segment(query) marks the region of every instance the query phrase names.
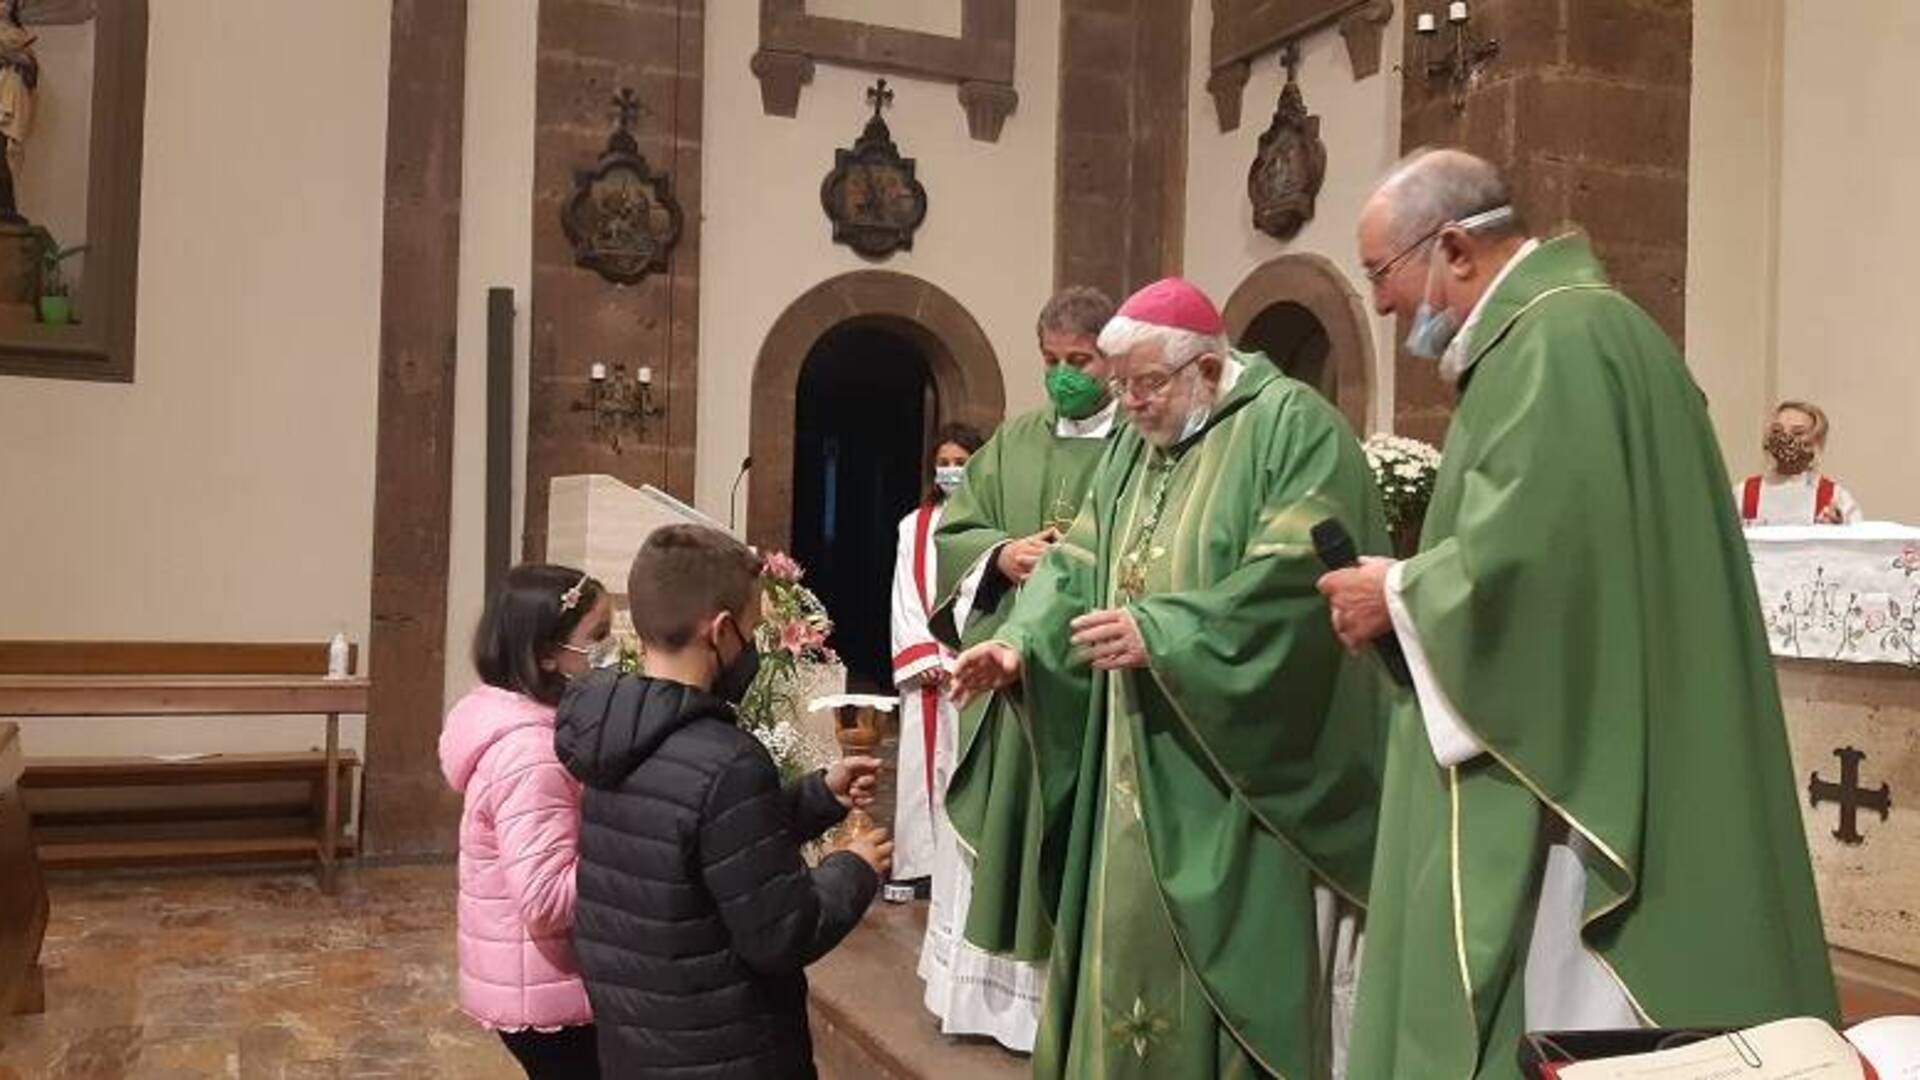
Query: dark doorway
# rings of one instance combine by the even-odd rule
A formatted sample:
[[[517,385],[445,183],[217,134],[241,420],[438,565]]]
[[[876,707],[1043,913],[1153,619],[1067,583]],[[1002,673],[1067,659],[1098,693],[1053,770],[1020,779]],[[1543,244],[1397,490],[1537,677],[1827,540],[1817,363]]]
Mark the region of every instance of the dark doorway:
[[[1330,361],[1331,346],[1325,327],[1309,309],[1297,303],[1283,301],[1268,306],[1249,323],[1237,346],[1243,350],[1262,352],[1286,374],[1317,389],[1331,401],[1338,399],[1334,373]]]
[[[807,582],[826,605],[836,624],[833,643],[848,667],[850,683],[878,689],[891,686],[890,599],[898,521],[920,502],[933,391],[929,366],[921,347],[903,334],[873,324],[843,324],[822,335],[809,352],[797,384],[794,446],[792,553],[807,570]]]

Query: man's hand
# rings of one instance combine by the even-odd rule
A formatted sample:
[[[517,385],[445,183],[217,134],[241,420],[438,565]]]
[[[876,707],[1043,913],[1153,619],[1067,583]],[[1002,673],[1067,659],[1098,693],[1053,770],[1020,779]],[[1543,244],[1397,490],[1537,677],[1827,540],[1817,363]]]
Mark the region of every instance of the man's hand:
[[[1840,509],[1837,505],[1829,504],[1826,508],[1820,511],[1816,517],[1816,524],[1823,524],[1838,525],[1843,523],[1843,517]]]
[[[1105,671],[1146,667],[1148,662],[1147,652],[1137,624],[1131,613],[1123,609],[1104,609],[1077,617],[1071,624],[1073,645],[1095,670]]]
[[[838,759],[826,771],[826,783],[830,791],[841,804],[849,809],[865,808],[873,803],[877,772],[883,764],[879,759],[867,756],[852,756]]]
[[[1003,643],[988,640],[967,650],[956,659],[952,678],[955,706],[963,708],[976,697],[1004,688],[1016,682],[1021,676],[1023,664],[1019,653]]]
[[[1350,651],[1357,651],[1373,640],[1391,631],[1392,626],[1386,603],[1386,578],[1394,560],[1375,557],[1363,557],[1358,566],[1327,573],[1318,580],[1317,589],[1329,600],[1334,633]]]
[[[1049,528],[1038,533],[1002,545],[996,559],[996,566],[1000,573],[1016,585],[1023,584],[1030,577],[1038,562],[1061,536],[1057,529]]]
[[[844,849],[857,855],[873,869],[883,883],[890,877],[894,846],[889,832],[884,828],[877,827],[862,832],[850,839]]]

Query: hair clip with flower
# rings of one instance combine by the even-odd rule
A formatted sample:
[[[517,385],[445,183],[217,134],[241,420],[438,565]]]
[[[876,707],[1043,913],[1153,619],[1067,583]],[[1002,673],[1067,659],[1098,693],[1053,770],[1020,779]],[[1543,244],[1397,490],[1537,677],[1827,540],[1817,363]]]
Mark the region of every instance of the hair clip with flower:
[[[560,600],[560,611],[564,614],[570,612],[580,604],[583,598],[585,588],[590,579],[588,574],[582,574],[579,580],[569,589],[562,594]]]

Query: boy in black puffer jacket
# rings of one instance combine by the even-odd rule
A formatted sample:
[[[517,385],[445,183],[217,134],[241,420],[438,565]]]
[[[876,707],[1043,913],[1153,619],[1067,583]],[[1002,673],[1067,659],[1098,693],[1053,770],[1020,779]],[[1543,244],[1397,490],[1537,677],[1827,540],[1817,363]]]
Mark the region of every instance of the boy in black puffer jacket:
[[[804,967],[829,951],[856,925],[889,869],[892,844],[876,830],[809,870],[799,847],[871,800],[877,759],[848,757],[783,789],[773,759],[753,734],[738,727],[734,709],[758,669],[753,635],[760,620],[760,558],[725,533],[695,526],[672,526],[653,533],[634,560],[628,580],[628,600],[645,652],[645,677],[600,673],[575,681],[560,706],[555,739],[559,759],[584,785],[573,942],[596,1022],[603,1075],[714,1080],[814,1077]]]

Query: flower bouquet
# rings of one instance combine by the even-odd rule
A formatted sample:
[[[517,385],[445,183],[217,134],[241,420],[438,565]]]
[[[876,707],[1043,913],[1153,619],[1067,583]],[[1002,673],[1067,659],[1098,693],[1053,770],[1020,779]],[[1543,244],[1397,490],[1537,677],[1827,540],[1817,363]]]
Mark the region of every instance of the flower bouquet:
[[[1419,536],[1441,459],[1440,450],[1422,441],[1386,433],[1375,433],[1364,442],[1363,447],[1384,504],[1388,524],[1392,532],[1397,553],[1405,558],[1417,550]]]
[[[834,624],[820,599],[802,583],[805,570],[787,554],[776,551],[765,556],[763,567],[763,620],[755,635],[761,659],[759,674],[738,708],[743,724],[765,743],[787,780],[828,764],[838,756],[836,748],[824,745],[794,722],[803,715],[813,669],[840,663],[837,655],[828,643]]]

